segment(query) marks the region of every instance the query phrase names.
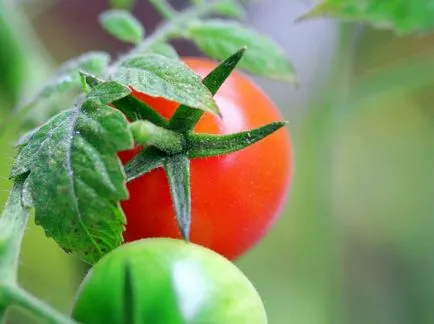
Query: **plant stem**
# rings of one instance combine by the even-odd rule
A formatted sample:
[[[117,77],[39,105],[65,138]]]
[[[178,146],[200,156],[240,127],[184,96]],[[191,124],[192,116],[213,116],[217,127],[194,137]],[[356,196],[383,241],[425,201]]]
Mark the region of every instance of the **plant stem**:
[[[19,181],[15,183],[15,184],[11,192],[0,220],[0,287],[2,282],[16,282],[16,275],[18,264],[19,253],[22,239],[26,226],[28,215],[28,211],[22,206],[21,195],[23,183]]]
[[[0,221],[0,321],[2,320],[8,306],[12,303],[16,304],[31,312],[44,318],[50,323],[57,324],[70,324],[74,322],[31,295],[17,285],[17,273],[19,262],[18,263],[22,238],[25,231],[28,217],[28,210],[23,206],[22,199],[22,195],[24,184],[24,179],[17,179],[11,191]]]
[[[7,306],[0,306],[0,324],[6,323],[6,316]],[[7,305],[6,302],[5,305]]]
[[[52,308],[46,304],[23,289],[17,286],[8,286],[8,292],[12,303],[19,306],[44,319],[47,323],[56,324],[72,324],[76,323],[76,322]]]
[[[192,20],[206,16],[214,11],[215,6],[224,1],[220,0],[215,0],[204,3],[200,6],[194,7],[178,13],[173,19],[166,22],[162,25],[151,35],[147,38],[140,44],[126,55],[120,58],[114,65],[117,66],[130,57],[146,51],[150,47],[154,44],[160,42],[164,42],[175,36],[179,36],[180,32],[178,31],[181,30]]]
[[[173,131],[158,126],[148,121],[144,120],[140,120],[134,122],[130,124],[130,129],[136,143],[143,145],[153,146],[157,148],[170,154],[175,154],[180,152],[183,148],[183,137],[179,134]]]
[[[149,1],[161,15],[164,18],[169,20],[173,19],[176,15],[176,12],[167,0],[149,0]]]

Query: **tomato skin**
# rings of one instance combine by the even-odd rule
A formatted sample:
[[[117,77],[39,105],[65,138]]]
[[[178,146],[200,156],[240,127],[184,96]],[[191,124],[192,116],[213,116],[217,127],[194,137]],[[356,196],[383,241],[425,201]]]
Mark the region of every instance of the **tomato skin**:
[[[83,324],[105,323],[110,324],[123,324],[127,322],[126,317],[131,318],[127,323],[173,324],[267,324],[267,318],[261,299],[254,287],[238,268],[229,261],[216,253],[203,247],[179,240],[163,238],[141,240],[121,246],[105,256],[90,270],[80,287],[72,313],[73,318]],[[130,281],[126,281],[126,266]],[[126,290],[126,282],[131,284]]]
[[[233,260],[244,253],[258,242],[276,221],[287,197],[292,175],[292,151],[289,133],[285,127],[266,138],[240,151],[222,156],[195,159],[191,160],[191,180],[192,212],[191,241],[209,248]],[[282,120],[282,116],[267,96],[246,77],[235,71],[226,81],[214,97],[222,114],[222,120],[208,113],[204,114],[194,129],[196,133],[226,134],[249,130],[275,121]],[[175,218],[167,179],[162,169],[157,169],[128,183],[130,199],[121,203],[127,219],[126,230],[123,235],[126,242],[149,237],[167,237],[180,238],[180,233]],[[146,103],[168,119],[172,116],[178,105],[160,98],[153,98],[135,91],[135,97]],[[210,60],[201,58],[186,58],[182,60],[203,78],[216,67],[216,63]],[[124,163],[128,161],[137,151],[127,152],[120,155]]]

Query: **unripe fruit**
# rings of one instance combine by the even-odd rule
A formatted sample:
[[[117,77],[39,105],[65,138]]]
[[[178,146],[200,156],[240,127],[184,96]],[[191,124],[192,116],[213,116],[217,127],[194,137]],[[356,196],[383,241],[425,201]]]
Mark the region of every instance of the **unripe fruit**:
[[[152,238],[138,241],[121,246],[102,258],[89,272],[82,284],[73,311],[73,318],[84,324],[264,324],[268,323],[261,299],[252,284],[235,265],[215,252],[200,246],[180,240],[165,238]]]

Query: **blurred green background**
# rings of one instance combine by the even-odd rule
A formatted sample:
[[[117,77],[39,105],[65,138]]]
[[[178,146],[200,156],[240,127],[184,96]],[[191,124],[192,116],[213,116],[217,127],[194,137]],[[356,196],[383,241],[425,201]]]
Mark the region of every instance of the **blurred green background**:
[[[295,150],[295,177],[285,212],[267,237],[237,263],[258,289],[265,303],[270,324],[389,323],[434,323],[434,216],[434,139],[434,44],[432,36],[396,38],[391,32],[374,30],[364,26],[339,25],[332,21],[294,22],[295,18],[307,10],[308,4],[300,1],[266,0],[248,6],[248,23],[273,37],[284,46],[299,73],[300,87],[256,79],[278,104],[290,124]],[[35,90],[59,63],[84,51],[105,49],[116,54],[126,49],[104,34],[98,26],[96,17],[107,5],[105,0],[91,1],[25,1],[22,7],[15,7],[16,1],[0,0],[0,121],[4,121],[9,111],[19,100]],[[32,219],[24,240],[21,260],[20,279],[24,287],[62,311],[69,312],[76,289],[85,271],[85,266],[64,253],[34,225]],[[0,204],[4,203],[9,189],[8,170],[14,156],[12,145],[22,130],[16,122],[7,122],[4,135],[0,139]],[[150,30],[160,19],[144,0],[134,11]],[[10,313],[9,323],[39,323],[16,310]],[[195,48],[183,42],[176,42],[180,54],[196,54]],[[173,1],[180,9],[186,1]]]

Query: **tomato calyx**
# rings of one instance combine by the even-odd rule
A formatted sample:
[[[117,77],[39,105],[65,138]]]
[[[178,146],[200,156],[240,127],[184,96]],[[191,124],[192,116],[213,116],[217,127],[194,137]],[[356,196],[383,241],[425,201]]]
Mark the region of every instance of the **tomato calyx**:
[[[128,182],[158,167],[164,167],[168,180],[178,225],[182,235],[185,240],[189,239],[191,219],[190,161],[191,158],[208,157],[230,153],[240,150],[264,138],[284,126],[286,122],[275,122],[249,131],[226,135],[214,135],[189,133],[183,134],[159,127],[147,121],[136,121],[130,125],[136,142],[147,146],[125,166]]]
[[[181,133],[160,127],[148,121],[139,120],[130,124],[130,129],[134,137],[135,143],[149,147],[153,147],[161,151],[157,156],[163,160],[165,156],[184,155],[190,159],[204,157],[209,157],[231,153],[242,149],[255,143],[276,131],[285,125],[285,121],[274,122],[258,128],[248,131],[225,135],[202,134],[189,132],[187,133]],[[150,157],[155,150],[149,149],[141,151],[142,153],[126,166],[128,179],[132,180],[146,173],[140,170],[146,161],[151,161]],[[135,166],[138,170],[130,166]]]
[[[168,123],[164,117],[163,117],[151,107],[145,103],[137,99],[133,95],[129,95],[117,100],[112,102],[111,106],[117,109],[123,113],[128,120],[133,121],[142,120],[146,120],[158,126],[163,127],[167,127]],[[80,71],[80,74],[84,81],[90,88],[94,88],[101,84],[102,84],[106,81],[95,76],[83,71]]]
[[[136,144],[144,148],[124,166],[127,181],[133,180],[157,168],[164,168],[168,181],[174,209],[179,229],[183,238],[188,241],[190,236],[191,216],[190,159],[201,158],[227,154],[241,150],[265,138],[284,126],[286,121],[276,121],[251,130],[225,135],[215,135],[200,133],[193,133],[193,129],[203,115],[205,111],[184,105],[178,107],[169,122],[144,102],[140,101],[131,94],[110,104],[122,112],[131,121],[130,130]],[[213,96],[236,67],[247,49],[243,48],[225,60],[204,78],[202,82],[210,91]],[[93,76],[85,75],[86,83],[92,87],[102,82]]]

